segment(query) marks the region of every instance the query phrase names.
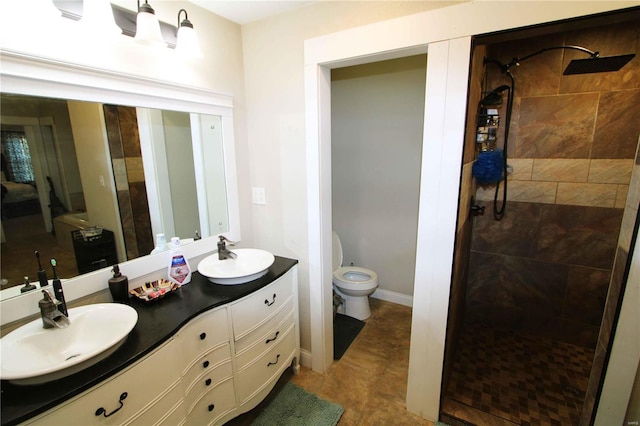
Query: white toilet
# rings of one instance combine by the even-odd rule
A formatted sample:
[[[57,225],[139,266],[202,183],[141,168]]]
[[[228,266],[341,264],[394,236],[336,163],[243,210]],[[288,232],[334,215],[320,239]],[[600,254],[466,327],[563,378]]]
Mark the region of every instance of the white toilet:
[[[333,230],[332,252],[333,250],[333,284],[336,291],[345,301],[343,305],[338,308],[338,313],[353,317],[360,320],[366,320],[371,314],[368,300],[368,296],[374,292],[378,285],[378,279],[377,275],[374,271],[364,268],[352,266],[342,267],[343,255],[342,246],[337,233]]]

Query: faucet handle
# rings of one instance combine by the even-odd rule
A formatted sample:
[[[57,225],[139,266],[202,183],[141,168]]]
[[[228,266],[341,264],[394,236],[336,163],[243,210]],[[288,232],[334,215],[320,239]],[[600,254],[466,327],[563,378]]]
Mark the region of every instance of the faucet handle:
[[[218,238],[219,238],[219,242],[224,243],[222,242],[226,242],[228,245],[233,246],[237,243],[235,242],[230,240],[226,237],[223,235],[219,235]]]
[[[42,292],[44,296],[44,300],[51,303],[55,306],[61,304],[61,302],[54,297],[48,289],[43,289]]]

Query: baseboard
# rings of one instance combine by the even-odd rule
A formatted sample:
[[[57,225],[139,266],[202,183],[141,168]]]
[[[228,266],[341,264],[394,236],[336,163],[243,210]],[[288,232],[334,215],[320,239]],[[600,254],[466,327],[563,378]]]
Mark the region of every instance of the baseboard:
[[[299,363],[304,366],[308,368],[312,368],[312,355],[310,351],[301,348],[300,351],[300,358]]]
[[[413,296],[403,294],[391,291],[378,288],[370,297],[410,307],[414,306],[413,305]]]

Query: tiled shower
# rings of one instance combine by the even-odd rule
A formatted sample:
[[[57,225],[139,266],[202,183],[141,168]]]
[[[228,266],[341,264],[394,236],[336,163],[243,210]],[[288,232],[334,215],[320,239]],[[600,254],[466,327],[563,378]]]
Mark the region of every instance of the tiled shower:
[[[604,55],[640,53],[640,24],[636,21],[602,25],[594,24],[580,30],[527,38],[525,33],[516,34],[509,40],[475,46],[470,81],[470,94],[457,241],[446,348],[442,412],[452,424],[457,418],[476,424],[589,424],[603,368],[619,294],[640,194],[640,160],[636,157],[640,127],[640,60],[638,56],[619,72],[564,77],[561,72],[576,54],[563,50],[550,51],[521,64],[514,72],[515,97],[509,137],[508,164],[514,169],[509,178],[507,211],[502,221],[495,221],[492,212],[495,187],[476,187],[470,173],[475,154],[475,113],[482,94],[508,82],[497,67],[483,66],[484,57],[496,58],[503,63],[549,46],[578,45],[599,51]],[[471,203],[485,207],[485,216],[469,217]],[[498,140],[502,140],[505,123],[501,123]]]

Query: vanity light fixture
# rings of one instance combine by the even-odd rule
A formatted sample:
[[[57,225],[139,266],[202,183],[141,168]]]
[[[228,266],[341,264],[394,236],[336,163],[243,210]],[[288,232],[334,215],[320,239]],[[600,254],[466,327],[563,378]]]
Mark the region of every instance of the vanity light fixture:
[[[178,13],[178,25],[176,47],[176,52],[185,57],[194,58],[199,58],[203,56],[197,35],[193,28],[193,24],[188,19],[188,15],[185,9],[180,9]],[[180,22],[180,17],[184,11],[184,19]]]
[[[134,39],[139,43],[153,47],[166,47],[166,44],[161,34],[160,25],[153,8],[149,5],[147,0],[141,5],[139,0],[138,1],[138,12],[136,20],[136,31]]]

